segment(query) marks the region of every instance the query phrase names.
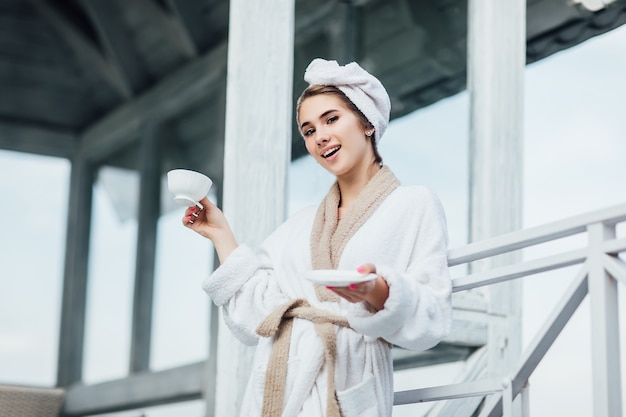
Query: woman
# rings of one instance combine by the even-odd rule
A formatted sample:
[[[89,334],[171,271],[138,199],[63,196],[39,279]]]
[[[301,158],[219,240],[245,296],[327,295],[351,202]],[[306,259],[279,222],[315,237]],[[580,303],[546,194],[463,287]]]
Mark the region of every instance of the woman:
[[[202,285],[216,305],[223,307],[225,320],[236,337],[244,343],[257,346],[253,370],[242,406],[241,416],[379,417],[392,415],[393,375],[391,344],[415,350],[424,350],[437,344],[449,331],[451,319],[450,295],[451,288],[447,265],[447,233],[443,211],[435,195],[421,186],[402,187],[388,168],[383,165],[376,146],[389,122],[390,100],[381,82],[354,63],[341,67],[334,61],[316,59],[307,68],[304,79],[311,85],[301,94],[296,111],[297,123],[309,153],[320,165],[336,176],[336,182],[320,205],[296,213],[267,238],[258,252],[238,244],[222,212],[205,198],[203,211],[191,207],[185,213],[182,223],[214,242],[221,265]],[[312,269],[348,270],[376,276],[371,280],[339,287],[326,287],[313,283],[302,277]]]

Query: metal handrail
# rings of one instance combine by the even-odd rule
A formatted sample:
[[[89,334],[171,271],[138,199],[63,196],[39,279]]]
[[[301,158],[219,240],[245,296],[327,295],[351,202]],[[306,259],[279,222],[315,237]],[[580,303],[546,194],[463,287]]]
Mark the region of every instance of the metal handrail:
[[[567,251],[559,254],[499,267],[453,279],[453,291],[458,292],[530,276],[539,273],[578,264],[582,267],[524,353],[518,366],[500,380],[482,380],[396,392],[394,398],[394,405],[410,404],[477,396],[482,397],[489,396],[482,409],[480,417],[513,417],[512,402],[522,393],[522,414],[528,416],[528,401],[526,393],[530,376],[585,297],[591,294],[592,321],[601,337],[596,339],[592,347],[594,380],[599,387],[594,387],[594,414],[598,417],[622,417],[617,286],[619,282],[626,285],[626,263],[617,256],[626,251],[626,239],[616,239],[617,224],[626,222],[626,203],[552,223],[515,232],[473,243],[449,251],[449,266],[455,266],[465,264],[578,234],[587,233],[588,237],[587,245],[581,249]]]

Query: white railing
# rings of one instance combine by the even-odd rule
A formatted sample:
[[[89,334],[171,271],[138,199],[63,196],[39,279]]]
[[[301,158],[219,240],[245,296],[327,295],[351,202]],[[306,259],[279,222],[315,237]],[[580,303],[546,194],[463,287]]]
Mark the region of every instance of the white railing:
[[[527,248],[573,235],[586,234],[588,243],[582,249],[570,250],[554,255],[513,264],[453,279],[454,292],[458,292],[520,278],[573,265],[582,265],[567,290],[523,354],[518,366],[498,380],[484,380],[395,392],[394,405],[409,404],[470,397],[486,397],[479,417],[513,416],[513,401],[521,394],[521,414],[528,417],[528,379],[584,298],[589,295],[592,327],[591,331],[594,417],[622,417],[620,365],[618,283],[626,284],[626,263],[618,255],[626,251],[626,239],[617,237],[618,224],[626,221],[626,203],[550,224],[514,232],[449,251],[449,266],[462,265]]]

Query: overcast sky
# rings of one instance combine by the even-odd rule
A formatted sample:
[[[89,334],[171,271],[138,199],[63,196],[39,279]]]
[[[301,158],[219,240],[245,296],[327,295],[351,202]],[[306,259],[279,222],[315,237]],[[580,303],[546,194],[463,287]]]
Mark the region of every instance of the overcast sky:
[[[626,27],[621,28],[529,66],[526,72],[524,166],[524,227],[530,227],[626,202]],[[54,383],[64,245],[69,167],[68,161],[0,151],[0,231],[0,363],[0,382],[49,385]],[[465,92],[393,122],[381,143],[382,157],[404,184],[426,184],[440,196],[448,217],[451,247],[462,246],[467,240],[467,179],[468,98]],[[181,246],[194,252],[204,261],[181,272],[165,262],[160,263],[156,313],[161,326],[155,332],[155,367],[162,368],[201,359],[207,347],[202,331],[188,333],[178,324],[195,316],[190,326],[203,330],[206,326],[206,301],[198,285],[210,262],[207,245],[179,228],[177,212],[161,221],[171,247],[159,249],[166,254]],[[538,417],[561,415],[586,417],[592,414],[589,305],[585,302],[531,378],[531,416]],[[132,260],[118,263],[126,270],[111,270],[111,264],[92,282],[89,295],[106,294],[89,312],[92,327],[109,332],[106,337],[87,332],[86,374],[93,381],[117,377],[125,373],[129,325],[129,302],[132,295]],[[572,267],[562,272],[525,279],[523,341],[527,344],[578,269]],[[290,179],[291,211],[320,200],[333,180],[308,157],[293,164]],[[120,233],[111,240],[93,240],[118,255],[132,257],[133,248],[124,244],[135,238],[133,222],[119,224],[104,194],[97,191],[99,220],[94,234]],[[200,416],[201,405],[194,403],[147,414],[152,417],[175,415]],[[527,258],[581,244],[575,239],[557,246],[526,251]],[[623,288],[621,294],[622,340],[626,331]],[[397,408],[396,417],[407,415],[413,411],[408,406]],[[626,397],[626,381],[621,383]]]

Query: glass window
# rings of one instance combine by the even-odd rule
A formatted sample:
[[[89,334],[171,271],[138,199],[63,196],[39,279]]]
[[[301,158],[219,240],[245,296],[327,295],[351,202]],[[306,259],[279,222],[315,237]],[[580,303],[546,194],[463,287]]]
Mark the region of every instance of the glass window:
[[[153,323],[151,368],[157,370],[199,361],[207,358],[210,310],[208,297],[201,289],[201,281],[209,275],[213,267],[213,246],[209,240],[182,226],[181,221],[184,210],[181,206],[172,207],[169,203],[169,209],[163,211],[158,223],[158,230],[155,275],[155,297],[153,305]],[[172,201],[171,196],[166,195],[168,202]],[[210,197],[215,203],[215,195]]]
[[[124,377],[128,374],[133,295],[136,255],[137,224],[136,215],[139,191],[139,176],[137,171],[129,168],[105,164],[99,168],[93,189],[86,317],[83,380],[88,383],[92,383]]]
[[[54,386],[56,381],[58,342],[65,249],[65,242],[70,163],[65,159],[37,156],[18,152],[0,151],[0,171],[3,179],[0,183],[0,231],[0,353],[0,383],[31,385]]]
[[[220,186],[223,162],[223,151],[217,138],[223,137],[223,123],[215,116],[223,111],[224,102],[221,90],[208,95],[202,104],[163,122],[158,130],[161,135],[161,214],[157,227],[157,237],[150,368],[154,370],[164,369],[204,360],[208,354],[210,300],[201,288],[201,282],[212,272],[214,249],[211,241],[184,227],[181,222],[185,208],[175,203],[167,187],[167,171],[178,168],[195,170],[208,176],[214,181],[208,196],[215,203],[219,202],[216,191]]]

